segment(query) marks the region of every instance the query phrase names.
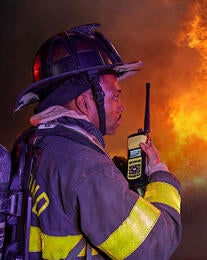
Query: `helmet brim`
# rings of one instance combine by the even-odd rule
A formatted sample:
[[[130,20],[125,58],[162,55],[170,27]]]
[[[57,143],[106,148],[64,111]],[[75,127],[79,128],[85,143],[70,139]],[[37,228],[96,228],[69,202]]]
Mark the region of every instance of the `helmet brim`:
[[[121,63],[103,66],[103,65],[92,67],[82,69],[63,73],[59,74],[43,79],[32,84],[22,91],[17,98],[14,109],[15,112],[19,110],[25,106],[39,101],[39,93],[45,88],[60,81],[85,72],[92,72],[97,73],[103,71],[111,70],[115,72],[119,81],[122,81],[135,74],[139,71],[139,67],[143,66],[143,61],[135,61],[137,62],[125,63]]]

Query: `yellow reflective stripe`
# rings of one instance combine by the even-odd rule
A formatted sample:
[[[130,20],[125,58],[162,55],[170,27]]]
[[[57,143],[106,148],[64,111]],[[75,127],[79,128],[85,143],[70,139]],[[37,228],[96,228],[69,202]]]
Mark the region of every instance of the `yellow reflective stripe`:
[[[161,182],[155,182],[148,184],[146,190],[144,198],[148,200],[150,202],[156,202],[160,203],[165,204],[173,208],[180,214],[180,208],[181,198],[179,193],[177,189],[171,185],[167,183]]]
[[[44,259],[65,259],[69,253],[78,243],[82,237],[82,235],[68,236],[50,236],[43,233],[42,233],[38,227],[31,226],[30,229],[30,235],[29,252],[41,252],[42,250],[42,255]],[[79,254],[78,256],[81,257],[81,256],[85,256],[86,252],[86,245]],[[92,247],[92,255],[96,255],[99,253],[94,249]]]
[[[29,248],[29,252],[40,252],[42,247],[41,242],[41,232],[39,228],[31,226],[30,229],[30,235]]]
[[[142,243],[146,238],[156,223],[160,215],[160,211],[155,207],[140,196],[131,211],[130,214],[122,224],[110,235],[108,239],[98,246],[102,250],[114,259],[123,259],[127,257],[137,249]]]
[[[86,249],[84,246],[84,248],[80,253],[78,256],[78,257],[82,257],[86,256]],[[93,255],[98,255],[99,254],[95,249],[91,247],[92,251],[92,255],[95,256]]]

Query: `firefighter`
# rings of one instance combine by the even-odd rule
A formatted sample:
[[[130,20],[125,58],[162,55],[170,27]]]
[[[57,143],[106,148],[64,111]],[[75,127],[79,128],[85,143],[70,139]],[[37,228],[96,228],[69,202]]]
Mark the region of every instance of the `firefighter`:
[[[174,175],[169,172],[167,167],[161,160],[155,147],[152,143],[140,145],[147,156],[150,173],[150,180],[144,197],[129,189],[127,181],[106,152],[103,136],[115,134],[117,128],[120,124],[121,117],[124,107],[120,99],[121,88],[118,82],[138,72],[141,62],[125,63],[110,41],[95,28],[100,25],[94,23],[75,27],[68,31],[62,32],[48,39],[40,48],[35,57],[33,65],[33,73],[34,83],[21,92],[17,99],[15,106],[16,111],[32,103],[38,102],[30,121],[35,130],[35,136],[32,140],[32,164],[30,174],[29,188],[33,200],[28,251],[30,259],[162,259],[169,259],[177,247],[181,238],[180,191],[180,184]]]

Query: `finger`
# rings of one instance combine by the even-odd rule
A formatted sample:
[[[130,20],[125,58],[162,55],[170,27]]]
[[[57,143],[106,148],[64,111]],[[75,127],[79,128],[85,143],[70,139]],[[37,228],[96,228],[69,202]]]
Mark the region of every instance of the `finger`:
[[[151,158],[154,158],[153,153],[153,151],[149,145],[144,143],[141,143],[140,145],[142,150],[144,151],[147,157],[148,162],[149,162],[153,159]]]
[[[152,142],[151,141],[151,145],[146,145],[148,144],[141,143],[141,147],[144,152],[146,153],[149,165],[154,164],[161,162],[159,154],[156,148]]]
[[[141,143],[140,146],[143,151],[147,154],[148,152],[149,145],[148,145],[145,143]]]
[[[160,162],[161,161],[159,153],[153,142],[151,142],[151,146],[150,144],[151,148],[156,155],[158,161]]]

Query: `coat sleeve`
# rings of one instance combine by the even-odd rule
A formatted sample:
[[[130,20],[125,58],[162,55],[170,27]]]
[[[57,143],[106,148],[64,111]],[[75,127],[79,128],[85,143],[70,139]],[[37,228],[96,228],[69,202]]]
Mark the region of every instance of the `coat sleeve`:
[[[99,249],[113,259],[169,259],[179,243],[181,235],[180,196],[180,185],[177,179],[170,173],[165,171],[152,173],[150,182],[147,186],[146,192],[144,198],[129,189],[127,182],[117,168],[110,165],[104,164],[102,167],[91,169],[84,179],[76,188],[79,208],[80,222],[80,226],[82,231],[94,247]]]

